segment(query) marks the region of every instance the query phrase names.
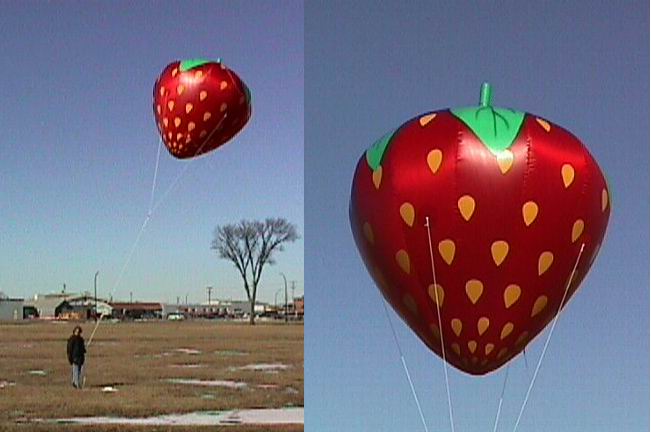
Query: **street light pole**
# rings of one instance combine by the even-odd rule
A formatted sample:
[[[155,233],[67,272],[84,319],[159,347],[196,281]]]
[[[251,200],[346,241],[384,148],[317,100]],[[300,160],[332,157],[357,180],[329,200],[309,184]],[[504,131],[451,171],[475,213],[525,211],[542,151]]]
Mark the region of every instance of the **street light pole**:
[[[97,279],[99,272],[100,271],[96,271],[94,278],[94,293],[95,313],[95,321],[97,321]]]
[[[283,278],[284,279],[285,299],[285,309],[284,307],[285,313],[284,312],[285,317],[285,322],[289,321],[288,320],[288,312],[287,293],[287,282],[285,274],[281,272],[280,274]]]

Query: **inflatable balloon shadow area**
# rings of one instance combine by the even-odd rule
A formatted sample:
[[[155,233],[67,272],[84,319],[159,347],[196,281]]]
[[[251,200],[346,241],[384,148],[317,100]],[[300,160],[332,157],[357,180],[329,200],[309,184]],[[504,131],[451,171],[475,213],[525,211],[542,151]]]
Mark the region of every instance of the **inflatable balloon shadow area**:
[[[376,142],[359,160],[354,176],[350,204],[350,223],[358,249],[369,272],[385,299],[428,347],[455,367],[470,374],[481,375],[496,370],[520,353],[550,322],[574,294],[594,261],[603,240],[610,213],[608,186],[598,165],[582,142],[566,130],[539,116],[492,106],[490,85],[483,84],[479,106],[430,112],[411,119]]]

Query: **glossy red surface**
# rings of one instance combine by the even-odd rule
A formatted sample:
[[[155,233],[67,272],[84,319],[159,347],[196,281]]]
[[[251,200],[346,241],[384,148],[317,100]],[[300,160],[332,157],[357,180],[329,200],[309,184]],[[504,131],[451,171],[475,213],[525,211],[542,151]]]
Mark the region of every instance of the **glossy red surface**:
[[[170,154],[180,159],[189,158],[214,150],[227,142],[243,128],[250,118],[251,108],[245,85],[237,75],[220,63],[210,62],[183,72],[180,68],[180,62],[176,61],[165,68],[156,82],[153,92],[153,108],[158,130]]]
[[[401,317],[432,351],[440,356],[441,348],[426,219],[430,222],[436,282],[442,287],[441,320],[447,359],[454,367],[471,374],[484,374],[499,368],[520,352],[556,315],[581,246],[585,243],[574,280],[570,285],[568,300],[574,294],[593,262],[603,239],[610,212],[610,204],[606,182],[597,164],[583,144],[570,133],[548,121],[527,114],[515,141],[508,151],[495,156],[463,122],[446,110],[412,119],[398,129],[384,154],[380,167],[373,172],[363,155],[359,162],[353,180],[350,208],[350,221],[357,246],[370,273],[384,296]],[[541,255],[546,252],[553,254],[551,265],[541,275],[539,270]]]

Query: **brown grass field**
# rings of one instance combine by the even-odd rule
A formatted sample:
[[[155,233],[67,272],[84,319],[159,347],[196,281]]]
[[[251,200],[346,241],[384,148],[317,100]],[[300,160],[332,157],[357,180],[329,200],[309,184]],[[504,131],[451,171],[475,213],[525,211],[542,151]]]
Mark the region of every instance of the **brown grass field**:
[[[254,326],[206,321],[179,322],[101,323],[88,350],[86,362],[86,387],[80,391],[71,386],[71,372],[66,356],[66,343],[75,323],[29,322],[14,324],[0,323],[0,382],[12,382],[16,385],[0,387],[0,431],[168,431],[186,431],[229,430],[234,432],[253,431],[303,431],[303,426],[256,427],[252,426],[201,427],[197,426],[76,426],[68,424],[35,423],[31,420],[87,416],[117,416],[140,417],[153,415],[242,408],[277,408],[303,405],[303,326],[295,324],[258,324]],[[241,389],[175,384],[164,381],[171,378],[186,378],[208,380],[231,380],[247,382],[247,388]],[[291,366],[276,373],[229,369],[235,367],[259,363],[282,363]],[[82,323],[84,338],[88,339],[95,323]],[[190,354],[174,351],[181,348],[201,350],[200,354]],[[105,386],[113,386],[119,390],[115,393],[101,392]],[[179,368],[171,365],[200,364],[199,368]],[[256,388],[261,384],[275,384],[277,388]],[[46,376],[29,374],[33,370],[43,370]]]

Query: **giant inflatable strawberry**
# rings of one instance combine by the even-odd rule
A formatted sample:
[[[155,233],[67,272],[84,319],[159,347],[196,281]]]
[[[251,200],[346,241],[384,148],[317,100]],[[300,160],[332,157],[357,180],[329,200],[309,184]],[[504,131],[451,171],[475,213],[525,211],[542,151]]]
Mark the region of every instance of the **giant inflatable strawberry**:
[[[355,240],[367,268],[385,298],[408,325],[433,352],[442,355],[442,340],[447,362],[470,374],[481,375],[497,369],[519,353],[556,315],[564,298],[566,303],[575,292],[594,261],[604,237],[610,211],[608,186],[600,169],[582,142],[566,130],[539,116],[491,106],[491,87],[484,83],[479,106],[430,112],[408,121],[379,140],[359,160],[353,180],[350,207],[350,220]]]
[[[199,59],[197,60],[175,61],[167,66],[156,81],[153,92],[153,108],[157,127],[162,139],[171,155],[181,159],[194,157],[216,149],[230,140],[245,126],[251,116],[251,101],[249,89],[239,77],[219,60],[215,62]]]

